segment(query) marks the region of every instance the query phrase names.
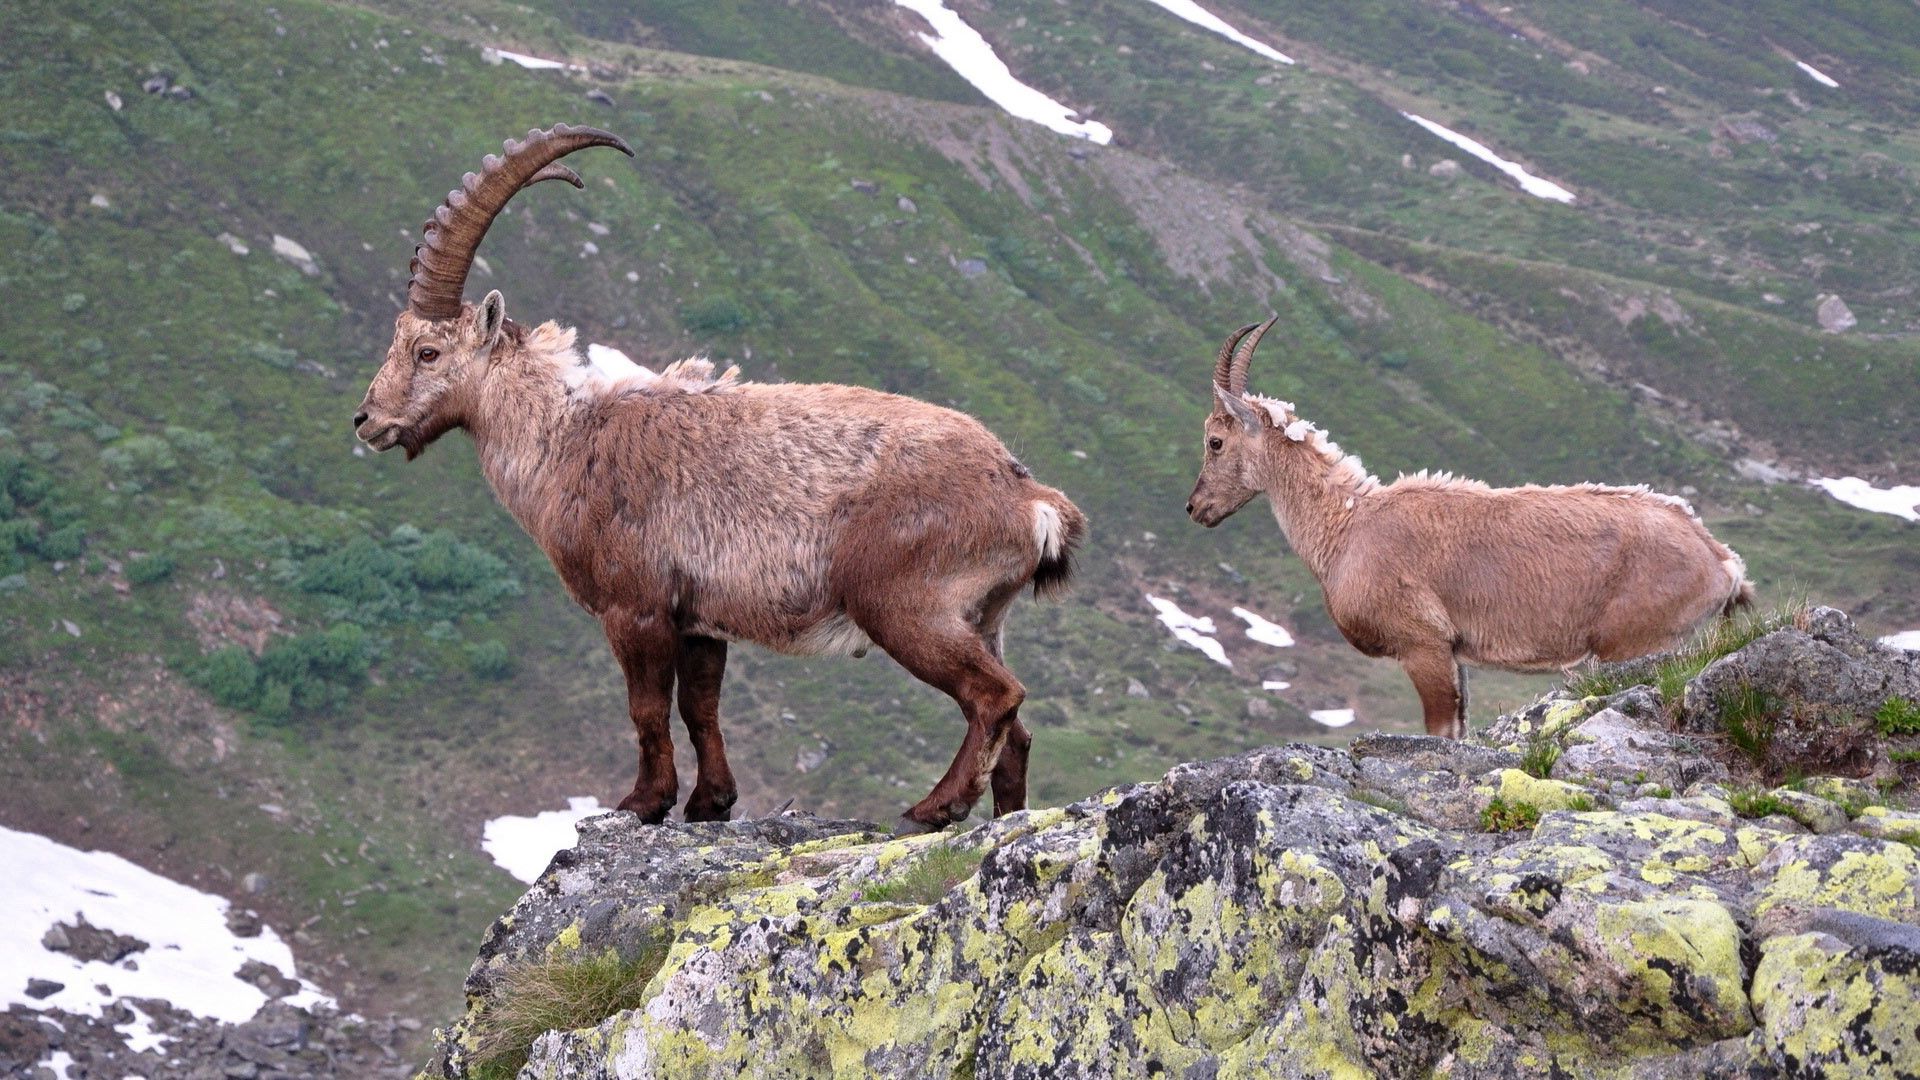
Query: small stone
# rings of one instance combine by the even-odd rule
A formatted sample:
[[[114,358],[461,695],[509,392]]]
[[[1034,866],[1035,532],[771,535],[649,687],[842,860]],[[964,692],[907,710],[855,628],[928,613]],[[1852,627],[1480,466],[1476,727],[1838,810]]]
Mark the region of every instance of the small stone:
[[[111,90],[106,90],[104,94],[105,101],[113,111],[118,112],[123,109],[123,100],[117,93]]]
[[[61,619],[60,624],[63,630],[70,636],[77,638],[82,636],[82,632],[79,626],[70,620],[65,619]]]
[[[155,75],[148,78],[141,83],[141,89],[148,94],[160,94],[165,92],[171,84],[171,80],[166,75]]]
[[[1458,177],[1463,171],[1461,166],[1457,161],[1450,159],[1444,159],[1434,163],[1427,170],[1431,176],[1443,179],[1452,179]]]
[[[1816,313],[1818,322],[1822,330],[1831,333],[1841,333],[1851,329],[1857,325],[1857,319],[1845,302],[1838,295],[1825,295],[1819,299]]]
[[[1137,678],[1129,677],[1127,681],[1126,692],[1127,696],[1142,699],[1149,699],[1151,695],[1147,687]]]
[[[229,930],[238,937],[247,938],[257,937],[262,932],[262,923],[258,914],[250,910],[230,907],[225,921]]]
[[[249,894],[255,895],[265,892],[269,883],[267,876],[259,872],[249,872],[242,877],[241,884],[242,890]]]
[[[856,178],[849,181],[850,186],[853,190],[870,196],[877,195],[880,189],[878,184],[869,180]]]
[[[603,90],[595,88],[587,91],[585,95],[588,100],[610,107],[616,107],[616,101]]]
[[[970,258],[958,261],[956,267],[963,277],[971,279],[987,273],[988,267],[982,259]]]
[[[46,931],[41,940],[42,947],[50,951],[67,951],[71,946],[71,941],[63,925],[56,923]]]
[[[42,1000],[64,989],[66,984],[50,980],[34,977],[30,977],[27,981],[25,991],[28,997],[38,1000]]]
[[[910,214],[917,214],[917,204],[910,198],[904,195],[897,197],[896,204],[897,208],[902,212]]]

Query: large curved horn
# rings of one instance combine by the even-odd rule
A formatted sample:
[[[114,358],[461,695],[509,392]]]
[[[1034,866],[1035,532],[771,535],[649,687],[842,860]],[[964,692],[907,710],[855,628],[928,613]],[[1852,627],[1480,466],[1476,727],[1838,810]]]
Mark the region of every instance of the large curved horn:
[[[1232,363],[1236,348],[1242,339],[1250,332],[1258,328],[1260,324],[1249,324],[1240,328],[1228,337],[1217,354],[1214,375],[1215,384],[1235,394],[1244,393],[1244,366],[1241,375],[1241,384],[1237,386],[1231,384],[1230,380],[1233,369]]]
[[[423,241],[417,246],[410,266],[409,305],[418,317],[429,319],[458,317],[466,278],[480,242],[494,219],[518,190],[544,180],[562,179],[580,188],[584,183],[574,171],[556,163],[559,158],[591,146],[610,146],[632,157],[635,152],[624,140],[602,129],[559,124],[548,130],[531,130],[523,140],[505,142],[502,155],[488,155],[479,174],[467,173],[423,227]]]
[[[1226,381],[1221,384],[1233,394],[1241,395],[1245,392],[1247,371],[1253,353],[1261,339],[1279,320],[1276,313],[1265,322],[1242,330],[1243,337],[1227,362]]]

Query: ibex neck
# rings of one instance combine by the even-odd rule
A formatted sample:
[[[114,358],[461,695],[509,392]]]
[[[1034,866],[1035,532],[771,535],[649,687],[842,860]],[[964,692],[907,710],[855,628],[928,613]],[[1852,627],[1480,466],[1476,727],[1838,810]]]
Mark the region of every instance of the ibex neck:
[[[1321,432],[1298,419],[1287,428],[1267,432],[1269,462],[1266,492],[1279,526],[1290,545],[1318,580],[1323,578],[1346,541],[1348,525],[1359,502],[1379,485],[1356,456],[1345,454]]]
[[[571,403],[566,383],[558,376],[556,362],[573,356],[573,331],[544,335],[551,323],[530,333],[526,342],[503,341],[480,387],[466,424],[475,443],[483,473],[498,497],[524,528],[534,532],[540,492],[551,488],[541,480],[549,471],[570,426]]]

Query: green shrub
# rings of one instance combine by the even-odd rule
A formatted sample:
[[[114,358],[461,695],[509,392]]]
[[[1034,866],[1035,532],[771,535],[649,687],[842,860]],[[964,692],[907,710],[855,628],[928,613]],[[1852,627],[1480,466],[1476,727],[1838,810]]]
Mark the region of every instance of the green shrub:
[[[125,575],[129,582],[136,585],[147,585],[157,583],[171,577],[177,566],[171,556],[163,552],[143,556],[130,560],[125,567]]]
[[[1920,706],[1902,697],[1896,696],[1886,700],[1875,713],[1875,729],[1883,735],[1903,735],[1920,734]]]
[[[490,680],[502,680],[508,678],[513,672],[511,653],[504,643],[497,641],[469,642],[463,649],[469,671],[477,677]]]
[[[234,709],[251,709],[255,703],[258,689],[258,669],[253,657],[246,649],[238,646],[227,646],[206,655],[190,666],[187,672],[190,681],[206,692],[219,704]]]
[[[1771,792],[1759,789],[1737,789],[1729,793],[1728,803],[1737,815],[1747,818],[1762,818],[1776,815],[1787,816],[1787,805]]]
[[[696,335],[717,335],[733,333],[745,328],[751,321],[749,313],[732,295],[720,294],[701,298],[681,307],[679,313],[682,324],[690,332]]]
[[[1539,823],[1540,811],[1532,804],[1518,801],[1510,803],[1497,795],[1481,813],[1480,822],[1483,830],[1491,832],[1505,832],[1531,829]]]

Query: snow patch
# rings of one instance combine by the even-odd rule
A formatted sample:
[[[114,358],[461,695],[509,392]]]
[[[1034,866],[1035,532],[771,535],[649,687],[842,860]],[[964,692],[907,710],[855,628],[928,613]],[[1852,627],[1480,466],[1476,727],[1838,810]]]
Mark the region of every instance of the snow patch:
[[[77,1063],[65,1050],[54,1050],[46,1061],[40,1063],[41,1067],[51,1070],[58,1080],[71,1080],[71,1074],[69,1070]]]
[[[1556,184],[1532,175],[1517,163],[1503,158],[1479,142],[1420,116],[1404,112],[1403,116],[1433,134],[1484,162],[1488,163],[1515,180],[1526,193],[1542,198],[1568,204],[1576,202],[1574,193]]]
[[[1263,690],[1274,692],[1285,690],[1291,687],[1290,682],[1281,680],[1264,680],[1261,685]]]
[[[280,234],[273,234],[272,239],[272,250],[275,255],[287,261],[309,276],[317,275],[319,271],[317,264],[310,252],[301,244]]]
[[[1148,0],[1154,4],[1185,20],[1229,39],[1262,56],[1282,64],[1293,65],[1295,60],[1263,43],[1246,35],[1191,0]]]
[[[1796,66],[1806,75],[1818,83],[1830,89],[1838,89],[1841,85],[1830,77],[1803,61],[1796,61]]]
[[[486,821],[483,830],[482,848],[495,862],[519,880],[529,883],[536,881],[556,853],[572,848],[578,840],[574,825],[582,819],[609,811],[594,796],[568,798],[568,809],[541,812],[532,816],[503,816]]]
[[[1230,667],[1232,663],[1219,642],[1212,635],[1218,631],[1211,617],[1194,617],[1186,613],[1171,601],[1148,594],[1144,598],[1156,610],[1159,621],[1171,631],[1178,640],[1202,652],[1217,663]]]
[[[1332,709],[1312,711],[1309,715],[1311,719],[1330,728],[1341,728],[1352,724],[1356,718],[1354,709]]]
[[[1282,627],[1245,608],[1233,607],[1231,613],[1248,623],[1247,636],[1256,641],[1275,647],[1289,647],[1295,644],[1295,640],[1289,632]]]
[[[70,1013],[101,1016],[105,1006],[122,998],[159,998],[193,1014],[233,1025],[250,1019],[268,999],[262,991],[237,977],[238,968],[253,959],[297,978],[292,951],[270,927],[251,938],[237,937],[226,924],[229,901],[155,874],[115,854],[71,848],[43,836],[0,826],[0,864],[7,868],[6,883],[0,887],[0,1008],[18,1004],[34,1010],[57,1008]],[[56,922],[72,924],[78,914],[97,927],[141,939],[149,946],[131,956],[138,968],[78,959],[70,954],[46,949],[40,940]],[[152,1031],[150,1018],[134,1008],[134,1021],[118,1027],[135,1051],[162,1045],[166,1038]],[[285,999],[300,1007],[333,1002],[314,985],[301,979],[302,991]],[[65,987],[42,1000],[25,996],[29,976],[62,983]]]
[[[1892,515],[1920,523],[1920,486],[1900,485],[1885,489],[1877,488],[1862,478],[1850,476],[1841,478],[1815,478],[1809,482],[1823,489],[1834,498],[1861,509]]]
[[[940,0],[894,0],[897,5],[916,12],[930,24],[936,33],[917,35],[939,57],[990,100],[1011,115],[1046,126],[1052,130],[1107,145],[1112,139],[1112,129],[1098,122],[1074,120],[1078,113],[1017,79],[980,34]]]
[[[1910,630],[1882,637],[1878,639],[1879,644],[1893,648],[1911,651],[1920,651],[1920,630]]]
[[[482,58],[484,62],[496,65],[504,61],[532,70],[551,70],[586,71],[584,67],[562,61],[546,59],[494,47],[487,46],[482,48]]]

